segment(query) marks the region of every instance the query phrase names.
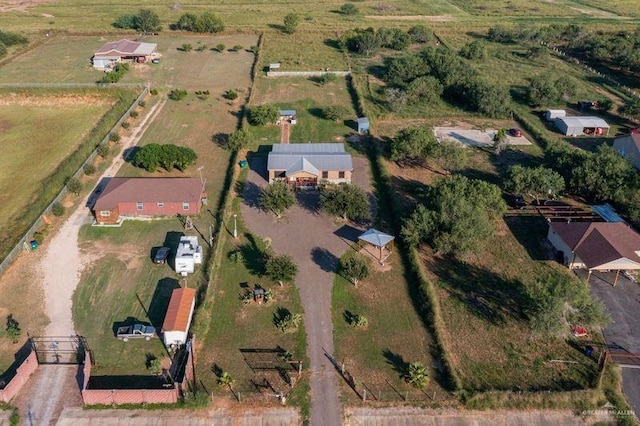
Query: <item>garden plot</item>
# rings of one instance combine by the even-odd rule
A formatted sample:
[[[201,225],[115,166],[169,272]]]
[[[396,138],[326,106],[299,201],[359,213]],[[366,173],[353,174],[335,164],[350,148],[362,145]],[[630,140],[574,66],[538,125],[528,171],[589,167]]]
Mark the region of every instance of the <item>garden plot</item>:
[[[457,141],[464,145],[482,147],[490,147],[494,144],[493,140],[498,130],[493,129],[479,130],[474,130],[450,127],[434,127],[434,132],[437,139],[441,142],[448,139]],[[516,137],[507,135],[508,145],[518,145],[523,146],[532,144],[525,136]]]

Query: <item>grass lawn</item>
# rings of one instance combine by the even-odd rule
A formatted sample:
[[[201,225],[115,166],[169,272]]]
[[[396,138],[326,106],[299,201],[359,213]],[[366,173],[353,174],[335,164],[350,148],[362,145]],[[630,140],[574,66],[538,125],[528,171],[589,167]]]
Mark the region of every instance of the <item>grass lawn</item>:
[[[354,133],[353,122],[355,116],[345,79],[341,78],[329,83],[322,85],[303,77],[287,77],[275,78],[259,77],[255,85],[255,93],[252,105],[275,104],[282,109],[296,109],[298,116],[298,123],[291,126],[290,142],[294,143],[317,142],[344,142],[348,135]],[[266,126],[250,127],[250,131],[255,134],[257,140],[270,143],[280,143],[280,128],[271,124]],[[325,119],[322,115],[323,109],[333,105],[344,107],[345,114],[342,121],[337,122]]]
[[[95,126],[117,101],[117,97],[106,91],[91,90],[79,91],[12,91],[4,89],[0,106],[0,149],[3,153],[0,159],[0,166],[4,172],[0,175],[0,226],[4,231],[0,241],[0,257],[4,257],[40,213],[26,210],[28,205],[33,205],[45,193],[52,194],[49,200],[41,200],[40,205],[45,206],[54,196],[60,188],[49,187],[52,183],[47,180],[61,163],[84,145]]]
[[[281,63],[280,71],[290,71],[294,70],[307,71],[319,71],[327,69],[335,71],[348,70],[348,66],[345,55],[335,47],[336,35],[329,32],[320,34],[316,31],[300,31],[293,35],[289,35],[278,32],[267,32],[264,36],[261,69],[272,63]],[[301,49],[302,44],[305,48]]]
[[[150,221],[125,221],[121,228],[101,228],[86,226],[82,228],[79,238],[82,249],[93,257],[92,265],[84,273],[73,297],[73,319],[79,334],[85,336],[96,360],[96,365],[92,373],[98,375],[153,374],[145,368],[148,354],[163,359],[166,355],[161,340],[121,342],[114,337],[114,327],[125,321],[134,319],[150,323],[160,330],[172,290],[181,286],[195,287],[203,281],[203,266],[197,267],[195,274],[183,279],[173,271],[169,265],[155,265],[152,261],[152,248],[165,245],[171,247],[173,256],[181,234],[187,233],[177,219]],[[200,240],[205,252],[209,248]]]
[[[235,240],[226,235],[221,266],[215,275],[215,279],[209,291],[214,298],[210,308],[202,311],[209,321],[208,332],[199,342],[208,350],[201,350],[198,356],[197,373],[204,386],[215,395],[233,397],[228,389],[217,386],[216,368],[227,372],[235,379],[234,392],[239,392],[244,399],[256,397],[256,388],[252,382],[262,384],[266,378],[276,390],[288,393],[290,389],[277,371],[252,370],[251,366],[260,367],[260,360],[271,366],[282,365],[279,357],[273,353],[243,353],[242,350],[272,350],[279,347],[291,353],[294,360],[302,360],[307,367],[305,334],[303,325],[293,332],[284,333],[275,327],[274,319],[279,310],[283,308],[294,314],[303,314],[295,284],[286,284],[282,287],[261,275],[261,259],[266,247],[264,242],[248,232],[238,216],[239,239]],[[262,305],[253,302],[245,304],[239,298],[248,289],[252,290],[257,285],[273,291],[274,299]],[[302,383],[296,384],[292,395],[294,404],[304,404],[304,391],[306,379]],[[236,262],[230,259],[228,254],[235,251],[242,253],[242,259]],[[296,376],[295,371],[289,371],[292,377]]]
[[[368,396],[367,401],[402,401],[407,393],[410,400],[426,403],[443,403],[448,397],[438,380],[438,366],[432,355],[434,349],[432,336],[425,328],[412,300],[414,289],[406,280],[404,268],[397,252],[385,264],[391,268],[385,272],[372,270],[372,275],[355,287],[341,276],[336,275],[332,295],[334,338],[336,349],[336,359],[355,377],[358,390],[367,389]],[[402,377],[408,363],[420,362],[427,367],[430,380],[423,392],[406,383]],[[368,320],[368,325],[362,328],[355,328],[347,322],[346,317],[353,314],[364,315]],[[351,403],[357,402],[360,398],[341,380],[344,398]]]

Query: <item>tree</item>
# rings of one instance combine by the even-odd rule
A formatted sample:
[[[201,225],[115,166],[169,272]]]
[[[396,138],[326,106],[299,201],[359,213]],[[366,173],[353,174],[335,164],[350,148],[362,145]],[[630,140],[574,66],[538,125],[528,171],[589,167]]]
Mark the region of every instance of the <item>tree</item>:
[[[554,83],[556,89],[559,97],[566,101],[575,96],[577,92],[577,84],[575,80],[567,75],[563,75],[557,79]]]
[[[340,8],[340,13],[344,14],[345,15],[354,15],[358,14],[359,11],[357,7],[352,3],[344,3]]]
[[[388,28],[382,27],[377,30],[376,34],[376,38],[378,41],[377,45],[384,48],[388,48],[396,50],[404,50],[410,45],[411,39],[409,35],[403,32],[398,28]]]
[[[12,314],[9,314],[6,321],[6,333],[9,338],[14,344],[18,342],[21,334],[21,329],[20,329],[18,321],[16,321]]]
[[[408,367],[405,379],[408,383],[415,387],[419,389],[423,389],[427,384],[429,380],[427,370],[423,364],[419,363],[411,363]]]
[[[291,207],[295,202],[295,197],[291,190],[287,185],[286,182],[281,181],[277,181],[266,186],[262,191],[260,197],[260,203],[263,209],[274,213],[279,219],[283,215],[285,211]]]
[[[227,387],[231,388],[234,382],[234,380],[230,375],[228,372],[222,372],[219,376],[217,382],[218,380],[218,385],[222,387]]]
[[[402,130],[391,140],[391,160],[406,164],[421,163],[425,161],[428,157],[433,155],[438,150],[438,143],[432,130],[426,126],[421,127],[409,127]]]
[[[356,29],[348,31],[340,37],[339,42],[342,47],[352,52],[363,55],[369,56],[375,52],[380,47],[379,40],[374,29],[370,27],[366,29]]]
[[[248,120],[249,124],[256,126],[260,125],[264,125],[268,123],[274,123],[278,119],[279,113],[279,109],[274,105],[266,104],[268,105],[261,105],[249,108],[247,120]]]
[[[499,84],[490,84],[483,80],[477,80],[469,85],[467,90],[469,99],[468,104],[472,109],[492,118],[498,118],[508,116],[511,109],[511,96],[507,87]]]
[[[471,42],[464,45],[461,49],[459,53],[464,58],[472,60],[478,60],[486,58],[486,48],[484,44],[481,40],[475,40]]]
[[[551,169],[543,167],[526,167],[519,165],[514,165],[509,170],[506,185],[507,189],[511,192],[528,195],[536,200],[536,202],[539,206],[541,196],[548,196],[554,198],[565,188],[565,182],[563,177],[558,173]]]
[[[438,162],[445,171],[448,174],[461,169],[465,166],[468,160],[468,149],[466,148],[460,143],[456,141],[447,139],[441,143],[437,154]]]
[[[137,150],[134,155],[132,160],[133,164],[150,172],[156,172],[160,166],[168,171],[174,168],[183,171],[189,166],[196,163],[197,155],[191,148],[185,147],[181,147],[170,144],[158,145],[160,144],[150,143]]]
[[[556,86],[549,76],[542,75],[531,78],[530,83],[526,91],[526,96],[528,101],[531,106],[535,106],[548,105],[556,102],[559,97],[558,90]]]
[[[432,37],[432,31],[423,25],[417,25],[410,28],[407,32],[411,39],[415,43],[426,43],[430,41]]]
[[[333,105],[328,107],[323,110],[323,115],[326,119],[337,122],[345,116],[348,112],[344,106],[338,105]]]
[[[196,14],[188,12],[180,16],[180,17],[174,26],[175,30],[195,31],[196,25],[198,18]]]
[[[323,210],[330,214],[341,217],[346,220],[357,221],[370,219],[371,215],[366,194],[361,188],[355,185],[344,183],[328,186],[324,187],[321,192],[321,205]]]
[[[286,14],[283,20],[284,26],[284,32],[288,34],[293,34],[296,30],[299,24],[300,19],[298,15],[293,13]]]
[[[138,29],[138,16],[133,14],[126,14],[121,16],[120,16],[113,22],[112,26],[116,28],[125,29]]]
[[[424,76],[416,78],[408,84],[406,91],[409,97],[409,101],[413,103],[421,103],[426,104],[435,102],[443,93],[444,88],[440,82],[433,76]]]
[[[405,222],[401,232],[403,239],[411,245],[416,245],[422,242],[429,242],[436,251],[446,254],[467,255],[476,249],[480,242],[489,240],[494,232],[496,219],[502,216],[506,210],[506,206],[502,198],[502,192],[497,186],[481,180],[470,179],[460,175],[455,175],[447,179],[441,179],[425,193],[425,203],[421,203]]]
[[[294,280],[298,271],[297,266],[291,257],[287,255],[272,255],[267,258],[265,265],[265,274],[271,279],[278,282],[281,287],[286,282]]]
[[[183,99],[187,96],[187,91],[183,89],[174,89],[169,93],[168,97],[172,100],[175,101],[179,101]]]
[[[495,155],[499,155],[507,148],[509,141],[507,135],[507,129],[501,128],[495,133],[493,140],[493,149]]]
[[[197,19],[195,25],[195,31],[202,33],[217,33],[222,31],[226,28],[221,18],[216,14],[212,12],[208,11],[201,14]]]
[[[225,148],[226,148],[232,151],[236,151],[243,148],[252,141],[252,134],[248,130],[240,129],[229,135]]]
[[[154,33],[162,30],[162,28],[160,24],[160,20],[158,14],[148,9],[140,9],[137,18],[137,30],[144,33]]]
[[[634,176],[635,172],[629,161],[622,157],[613,147],[606,145],[601,145],[595,153],[586,155],[582,157],[582,161],[575,166],[571,173],[571,186],[577,191],[594,201],[614,200],[621,196],[622,193]]]
[[[620,112],[624,115],[636,119],[640,118],[640,98],[634,96],[629,99],[620,109]]]
[[[77,196],[79,195],[82,190],[83,186],[81,182],[76,178],[70,178],[67,182],[67,187],[68,191]]]
[[[370,268],[369,261],[361,255],[352,255],[340,260],[339,269],[342,276],[351,282],[357,288],[359,281],[366,279],[370,273]]]
[[[302,316],[299,314],[291,314],[288,310],[284,309],[282,310],[287,312],[282,314],[276,318],[274,322],[277,328],[279,328],[282,332],[286,332],[293,331],[298,328],[302,320]]]

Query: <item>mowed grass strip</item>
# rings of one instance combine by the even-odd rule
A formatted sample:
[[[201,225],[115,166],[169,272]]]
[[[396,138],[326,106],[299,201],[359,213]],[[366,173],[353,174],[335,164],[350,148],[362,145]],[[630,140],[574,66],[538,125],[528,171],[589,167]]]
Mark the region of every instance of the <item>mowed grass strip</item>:
[[[433,338],[424,326],[414,304],[415,290],[406,280],[404,268],[398,254],[394,253],[385,263],[384,272],[372,270],[371,276],[359,283],[357,288],[341,276],[336,274],[332,296],[334,338],[337,362],[344,364],[347,371],[355,378],[358,391],[368,390],[368,401],[401,401],[408,394],[412,400],[443,403],[448,397],[440,384],[437,360],[432,358],[434,347]],[[421,391],[406,383],[403,376],[409,363],[420,362],[428,368],[429,384]],[[349,324],[348,319],[351,315],[362,315],[368,319],[368,326],[357,328]],[[343,394],[348,401],[354,403],[360,398],[343,382]]]
[[[122,375],[153,374],[147,367],[147,355],[161,359],[167,356],[160,339],[122,342],[113,335],[117,325],[128,320],[152,323],[160,332],[172,290],[181,286],[195,287],[201,282],[203,275],[203,265],[197,266],[196,273],[184,280],[172,270],[169,264],[155,265],[152,260],[153,249],[164,245],[172,248],[171,256],[175,256],[175,250],[181,234],[186,233],[177,218],[151,221],[125,221],[121,228],[102,228],[86,226],[81,229],[79,238],[82,249],[92,260],[91,264],[84,272],[73,297],[73,317],[77,332],[86,337],[96,361],[92,374],[101,375]],[[200,240],[206,254],[207,246]]]

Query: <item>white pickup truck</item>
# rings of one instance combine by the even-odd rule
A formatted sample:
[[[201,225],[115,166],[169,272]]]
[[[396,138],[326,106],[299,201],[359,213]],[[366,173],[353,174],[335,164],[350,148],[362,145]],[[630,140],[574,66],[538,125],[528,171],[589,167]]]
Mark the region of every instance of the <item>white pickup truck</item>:
[[[156,331],[155,327],[141,324],[133,324],[135,325],[123,326],[118,328],[116,334],[117,338],[126,342],[130,339],[142,339],[149,340],[156,335]]]

